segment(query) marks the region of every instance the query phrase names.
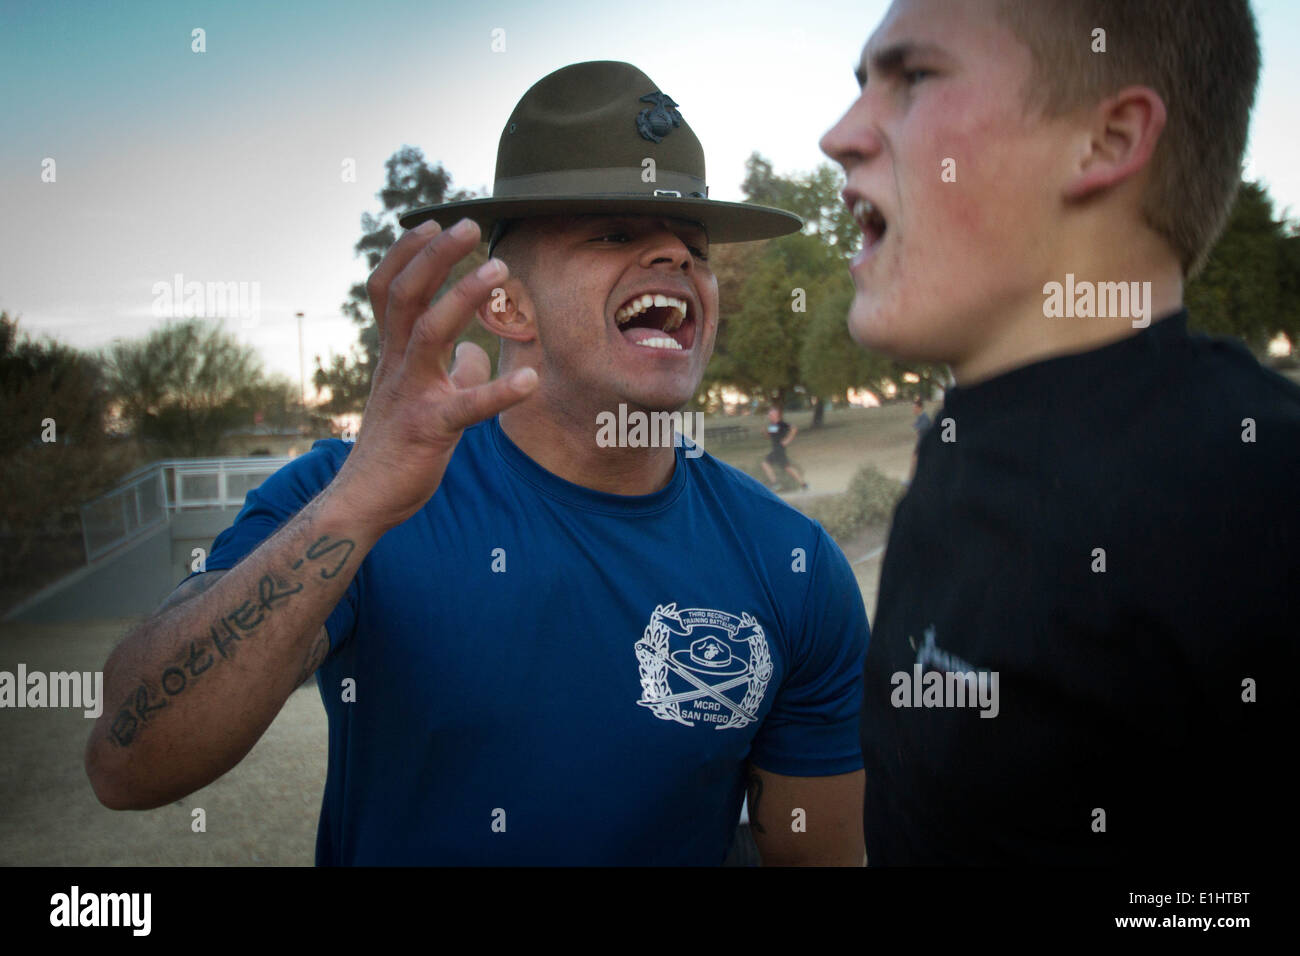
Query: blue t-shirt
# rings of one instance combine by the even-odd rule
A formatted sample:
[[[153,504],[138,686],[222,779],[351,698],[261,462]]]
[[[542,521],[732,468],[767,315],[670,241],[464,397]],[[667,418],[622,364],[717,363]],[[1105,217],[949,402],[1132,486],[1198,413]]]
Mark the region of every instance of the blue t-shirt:
[[[779,775],[839,775],[862,768],[857,726],[868,628],[860,592],[848,562],[824,530],[739,471],[707,455],[689,459],[680,447],[670,484],[649,496],[618,496],[586,489],[549,473],[516,448],[493,418],[464,432],[438,490],[420,512],[379,539],[326,623],[332,649],[316,676],[329,724],[329,764],[317,839],[318,865],[720,864],[730,845],[743,798],[745,761]],[[217,537],[206,568],[230,569],[304,506],[334,477],[352,446],[325,439],[251,491],[234,524]],[[355,700],[344,701],[343,681],[351,678]]]

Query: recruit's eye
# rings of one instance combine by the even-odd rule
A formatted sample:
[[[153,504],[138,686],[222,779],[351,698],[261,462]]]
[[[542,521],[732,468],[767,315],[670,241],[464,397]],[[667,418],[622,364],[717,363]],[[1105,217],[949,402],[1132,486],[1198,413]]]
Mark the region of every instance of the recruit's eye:
[[[905,81],[909,86],[914,85],[924,79],[934,75],[933,71],[925,69],[909,69],[902,74]]]
[[[629,241],[629,236],[625,233],[612,233],[596,237],[590,241],[595,242],[603,242],[610,241],[622,243]]]
[[[688,249],[694,257],[704,261],[708,261],[708,254],[697,246],[688,246]]]

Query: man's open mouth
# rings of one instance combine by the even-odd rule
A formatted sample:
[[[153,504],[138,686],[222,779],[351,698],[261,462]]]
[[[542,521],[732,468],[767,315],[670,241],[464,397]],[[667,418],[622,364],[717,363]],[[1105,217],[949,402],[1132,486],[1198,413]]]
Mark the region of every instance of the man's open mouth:
[[[882,240],[887,229],[887,221],[878,208],[869,199],[859,197],[852,205],[852,214],[863,235],[863,250],[868,250]]]
[[[673,351],[687,351],[694,345],[696,325],[693,306],[689,299],[665,292],[646,291],[631,297],[615,312],[615,320],[623,337],[635,346]]]

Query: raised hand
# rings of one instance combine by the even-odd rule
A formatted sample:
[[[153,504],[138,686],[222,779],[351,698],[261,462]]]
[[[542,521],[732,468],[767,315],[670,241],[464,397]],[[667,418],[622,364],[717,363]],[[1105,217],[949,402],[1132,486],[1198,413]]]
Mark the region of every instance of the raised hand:
[[[434,306],[428,304],[456,264],[473,250],[480,238],[477,224],[465,219],[443,233],[431,220],[399,238],[369,278],[366,287],[380,331],[381,353],[357,442],[332,485],[361,517],[387,530],[415,514],[436,491],[462,430],[525,399],[537,386],[536,370],[524,368],[491,382],[490,359],[479,346],[465,342],[452,354],[453,343],[473,318],[477,307],[506,279],[506,264],[494,258],[451,288]]]

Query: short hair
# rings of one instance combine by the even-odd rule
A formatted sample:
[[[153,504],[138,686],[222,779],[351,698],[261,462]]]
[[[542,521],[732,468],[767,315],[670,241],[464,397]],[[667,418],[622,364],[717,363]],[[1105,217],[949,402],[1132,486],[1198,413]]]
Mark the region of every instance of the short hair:
[[[510,225],[511,221],[507,219],[501,219],[494,224],[489,236],[488,243],[488,253],[489,257],[493,256],[495,247],[504,236]]]
[[[533,263],[535,254],[534,247],[528,236],[528,231],[520,228],[520,222],[514,221],[500,234],[494,233],[494,242],[490,244],[489,251],[490,256],[501,260],[507,264],[511,277],[524,280]]]
[[[1248,0],[999,0],[999,16],[1031,51],[1033,65],[1025,99],[1026,107],[1052,117],[1101,100],[1132,84],[1152,88],[1166,105],[1167,122],[1150,160],[1150,178],[1139,208],[1145,222],[1173,248],[1188,279],[1200,270],[1226,222],[1241,179],[1241,167],[1260,68],[1260,54],[1256,26]],[[1094,52],[1094,29],[1104,29],[1105,52]]]

